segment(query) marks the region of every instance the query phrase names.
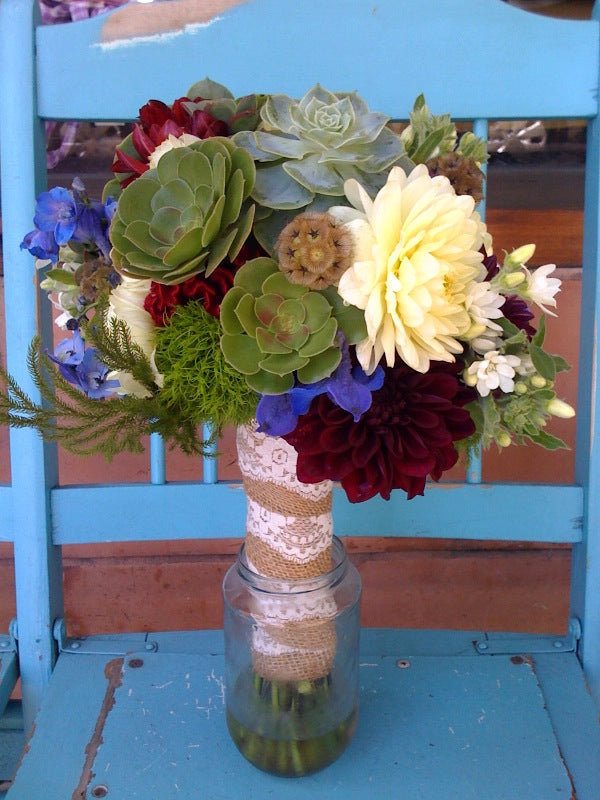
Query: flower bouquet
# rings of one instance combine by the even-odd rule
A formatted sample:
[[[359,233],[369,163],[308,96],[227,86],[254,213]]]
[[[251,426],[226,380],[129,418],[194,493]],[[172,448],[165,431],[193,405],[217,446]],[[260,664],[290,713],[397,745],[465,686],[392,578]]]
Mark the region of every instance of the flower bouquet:
[[[239,459],[248,501],[247,534],[239,568],[224,583],[231,633],[248,646],[231,645],[227,716],[233,738],[252,763],[278,774],[303,774],[328,764],[348,743],[356,718],[356,661],[343,656],[341,642],[356,642],[359,582],[334,539],[330,516],[332,483],[339,483],[352,503],[402,489],[409,499],[424,493],[427,478],[438,481],[468,448],[530,441],[552,450],[565,445],[544,429],[551,415],[572,416],[573,409],[555,396],[555,375],[569,365],[544,349],[544,315],[535,325],[532,304],[551,314],[560,284],[551,265],[529,270],[535,246],[526,244],[499,258],[475,206],[483,196],[485,143],[470,132],[459,137],[449,115],[434,116],[419,96],[401,133],[355,93],[334,93],[317,85],[298,100],[282,95],[234,97],[226,88],[206,78],[171,105],[153,99],[143,107],[131,134],[118,147],[102,200],[90,200],[81,181],[39,195],[32,230],[22,241],[45,273],[41,284],[58,310],[57,324],[71,332],[51,354],[32,343],[28,364],[44,401],[37,405],[3,372],[0,422],[32,427],[76,453],[140,451],[144,434],[157,433],[189,454],[209,455],[225,427],[238,426]]]

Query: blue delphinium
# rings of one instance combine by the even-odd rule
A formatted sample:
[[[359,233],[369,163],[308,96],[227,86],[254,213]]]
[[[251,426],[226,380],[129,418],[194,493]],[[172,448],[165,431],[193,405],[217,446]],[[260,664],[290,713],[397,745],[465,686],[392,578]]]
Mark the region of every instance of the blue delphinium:
[[[53,354],[47,353],[48,357],[57,365],[60,373],[66,380],[80,388],[89,398],[96,399],[106,397],[113,393],[119,385],[118,380],[107,380],[108,368],[98,358],[94,349],[90,347],[86,349],[78,328],[73,333],[71,338],[63,340],[57,345]]]
[[[87,251],[100,252],[108,260],[111,246],[108,237],[108,228],[115,209],[115,202],[111,197],[104,203],[88,198],[83,182],[78,178],[74,178],[71,190],[61,187],[56,187],[39,195],[36,202],[34,221],[36,228],[25,236],[21,244],[21,249],[27,249],[32,255],[56,262],[59,256],[59,248],[70,243],[82,245]]]
[[[87,348],[81,362],[76,368],[79,386],[85,392],[87,396],[93,399],[100,399],[111,395],[119,387],[119,380],[107,380],[108,368],[98,358],[93,348]]]
[[[34,219],[34,224],[40,230],[53,233],[56,243],[60,246],[67,244],[73,235],[77,226],[78,209],[74,198],[68,190],[62,187],[56,187],[48,191],[43,192],[37,197]]]
[[[359,365],[352,366],[347,342],[342,334],[338,334],[342,355],[341,362],[331,376],[309,385],[299,383],[288,392],[281,395],[263,395],[257,405],[256,416],[259,432],[275,436],[282,436],[294,430],[300,415],[307,413],[314,397],[326,393],[333,402],[353,415],[355,423],[370,406],[372,401],[372,393],[383,386],[384,370],[379,365],[372,375],[367,375]]]

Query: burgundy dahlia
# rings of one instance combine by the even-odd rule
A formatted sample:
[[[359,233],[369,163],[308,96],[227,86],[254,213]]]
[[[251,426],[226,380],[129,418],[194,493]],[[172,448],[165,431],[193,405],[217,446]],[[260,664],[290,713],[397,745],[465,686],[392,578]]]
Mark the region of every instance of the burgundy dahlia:
[[[409,499],[423,493],[427,476],[437,481],[444,471],[454,466],[459,456],[453,443],[474,433],[475,426],[464,404],[475,398],[475,392],[461,385],[458,378],[463,365],[433,362],[428,373],[421,374],[402,364],[386,370],[384,386],[372,394],[372,405],[355,424],[351,414],[339,408],[325,394],[315,398],[308,413],[301,416],[294,431],[284,437],[298,451],[297,476],[304,483],[314,483],[327,479],[340,482],[351,502],[361,502],[379,494],[389,500],[392,489],[401,488],[407,493]]]
[[[159,100],[151,100],[139,110],[139,123],[135,123],[131,138],[131,143],[138,154],[138,158],[120,148],[116,148],[116,158],[111,168],[114,173],[122,174],[121,185],[123,189],[137,177],[149,169],[148,163],[151,153],[170,135],[178,137],[187,132],[202,139],[218,136],[225,136],[229,134],[229,128],[226,123],[215,118],[207,111],[197,109],[191,115],[186,109],[184,104],[191,101],[189,97],[178,98],[171,107]],[[202,100],[196,97],[194,101]]]

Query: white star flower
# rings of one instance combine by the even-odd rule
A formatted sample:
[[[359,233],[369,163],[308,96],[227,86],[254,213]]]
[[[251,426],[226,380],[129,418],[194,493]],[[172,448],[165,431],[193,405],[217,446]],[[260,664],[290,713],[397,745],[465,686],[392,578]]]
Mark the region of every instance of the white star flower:
[[[521,360],[518,356],[500,354],[497,350],[492,350],[486,354],[484,359],[472,363],[467,370],[465,381],[468,385],[475,386],[480,396],[485,397],[498,388],[505,393],[511,393],[514,389],[515,369],[519,367]]]

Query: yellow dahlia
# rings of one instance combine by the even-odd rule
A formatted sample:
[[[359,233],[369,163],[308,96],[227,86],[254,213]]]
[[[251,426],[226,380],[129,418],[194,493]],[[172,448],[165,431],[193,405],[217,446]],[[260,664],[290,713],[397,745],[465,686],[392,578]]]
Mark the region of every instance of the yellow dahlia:
[[[431,361],[454,361],[454,355],[463,351],[460,340],[471,328],[471,320],[465,303],[471,283],[483,280],[481,247],[489,238],[469,196],[457,196],[445,176],[430,177],[426,165],[419,165],[407,176],[402,168],[393,167],[385,185],[372,200],[356,179],[345,182],[345,194],[354,208],[336,207],[329,212],[343,223],[354,237],[354,262],[341,277],[337,291],[344,300],[364,310],[368,337],[357,345],[357,356],[363,369],[370,375],[384,355],[388,366],[394,366],[396,354],[415,371],[426,372]]]

